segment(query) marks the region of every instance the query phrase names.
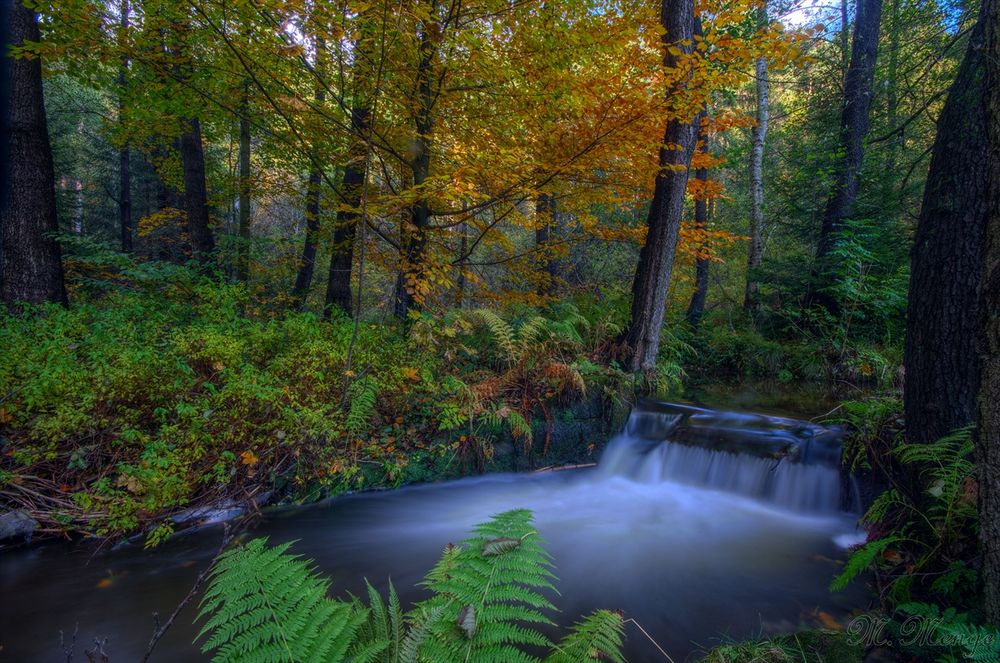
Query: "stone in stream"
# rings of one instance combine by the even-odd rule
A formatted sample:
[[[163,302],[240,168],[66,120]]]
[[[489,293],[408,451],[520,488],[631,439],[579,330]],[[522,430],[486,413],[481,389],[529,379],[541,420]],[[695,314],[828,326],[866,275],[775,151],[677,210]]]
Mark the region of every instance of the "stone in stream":
[[[33,533],[38,526],[38,523],[27,515],[19,511],[11,511],[0,515],[0,544],[16,544],[29,541]]]

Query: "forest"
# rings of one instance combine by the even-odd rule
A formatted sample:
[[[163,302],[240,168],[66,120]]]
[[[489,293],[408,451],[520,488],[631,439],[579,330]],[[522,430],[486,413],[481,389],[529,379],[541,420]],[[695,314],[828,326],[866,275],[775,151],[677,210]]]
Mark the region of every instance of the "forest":
[[[0,263],[0,661],[446,661],[1000,662],[1000,0],[68,0],[2,0]]]

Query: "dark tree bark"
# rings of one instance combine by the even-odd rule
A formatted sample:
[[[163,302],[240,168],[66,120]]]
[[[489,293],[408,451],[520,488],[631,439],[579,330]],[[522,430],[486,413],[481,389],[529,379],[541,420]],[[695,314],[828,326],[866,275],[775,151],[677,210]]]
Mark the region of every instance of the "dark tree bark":
[[[302,256],[292,294],[294,299],[301,305],[305,304],[313,279],[317,249],[317,243],[321,222],[321,189],[323,173],[320,169],[317,156],[313,155],[308,178],[305,205],[306,228]],[[316,69],[321,77],[325,72],[325,60],[326,40],[318,35],[315,39]],[[317,85],[314,95],[317,105],[322,105],[326,97],[323,85]]]
[[[237,224],[238,242],[236,275],[238,280],[246,281],[249,275],[249,262],[251,211],[250,192],[251,170],[251,136],[249,110],[249,82],[245,82],[240,106],[239,127],[239,150],[238,217]]]
[[[119,151],[119,221],[121,248],[123,252],[130,253],[133,249],[132,203],[131,180],[131,164],[129,147],[126,143]],[[125,99],[129,61],[125,55],[120,63],[117,82],[119,93],[118,106],[119,122],[124,123]],[[128,0],[120,0],[120,17],[121,39],[125,40],[129,28],[130,18],[130,9]]]
[[[984,95],[983,30],[978,24],[971,35],[969,46],[938,120],[937,131],[912,252],[904,362],[905,372],[904,398],[907,442],[916,443],[934,441],[956,429],[974,422],[979,376],[976,358],[976,310],[982,265],[982,242],[988,210],[988,157]]]
[[[984,607],[989,623],[1000,627],[1000,2],[996,0],[983,0],[980,21],[983,25],[987,96],[984,104],[989,143],[988,172],[990,210],[985,234],[979,312],[980,384],[976,448],[979,477],[979,503],[983,557]]]
[[[331,248],[331,257],[325,299],[324,316],[329,317],[335,307],[350,316],[354,315],[351,288],[354,248],[357,225],[361,216],[358,211],[362,201],[365,176],[368,133],[370,120],[370,110],[363,106],[355,106],[351,112],[352,129],[355,135],[355,144],[350,161],[345,168],[342,183],[342,200],[344,207],[338,211]]]
[[[37,59],[12,58],[4,45],[3,80],[8,94],[4,116],[4,140],[7,158],[2,166],[5,170],[0,197],[0,264],[0,293],[5,304],[13,311],[19,302],[34,304],[48,301],[67,304],[60,248],[54,236],[58,229],[55,198],[54,169],[43,100],[41,61]],[[36,15],[18,0],[14,0],[9,11],[9,45],[20,46],[26,41],[40,41]]]
[[[669,284],[679,232],[690,161],[694,147],[697,129],[692,119],[670,119],[665,130],[663,144],[677,149],[661,148],[659,152],[660,170],[656,178],[653,198],[647,218],[647,233],[633,280],[630,321],[622,337],[631,352],[630,367],[633,371],[650,370],[655,367]],[[664,28],[663,40],[665,48],[664,64],[668,67],[676,66],[679,57],[671,53],[671,46],[687,55],[692,49],[695,20],[693,0],[661,0],[661,22]],[[683,87],[687,81],[682,81],[677,84]]]
[[[843,154],[836,163],[833,188],[825,210],[817,248],[815,278],[807,305],[820,304],[833,313],[838,312],[838,303],[828,290],[836,282],[835,269],[831,255],[836,247],[837,236],[843,227],[843,222],[853,214],[859,188],[864,154],[864,140],[868,132],[870,122],[869,115],[877,54],[882,5],[882,0],[858,0],[850,61],[845,79],[844,98],[840,127],[840,146]]]
[[[208,206],[204,156],[200,122],[196,117],[187,121],[186,131],[181,135],[181,154],[184,180],[188,235],[194,257],[201,262],[206,262],[215,248],[214,238],[210,226],[209,210]]]
[[[433,64],[436,53],[436,42],[442,26],[429,20],[422,27],[419,37],[419,58],[417,70],[417,90],[416,99],[417,109],[414,126],[414,155],[410,163],[414,187],[420,187],[430,174],[434,94],[432,84]],[[421,299],[414,295],[423,278],[424,259],[430,215],[430,208],[427,199],[422,197],[411,206],[409,223],[404,225],[401,235],[401,260],[396,282],[394,302],[394,313],[397,318],[406,321],[410,309],[419,308]],[[433,1],[428,15],[435,15]]]
[[[710,260],[700,254],[696,261],[695,289],[692,295],[686,315],[686,319],[693,329],[697,329],[703,316],[707,298]],[[708,201],[703,196],[699,196],[694,200],[695,228],[703,231],[708,229]],[[701,114],[699,121],[700,125],[698,140],[701,151],[708,152],[708,141],[707,126],[705,122],[705,114]],[[703,183],[708,181],[708,168],[702,167],[695,170],[695,177]],[[703,252],[707,249],[703,244],[699,252]]]
[[[304,304],[311,286],[315,269],[315,263],[317,251],[317,239],[319,234],[321,219],[322,174],[314,164],[310,169],[307,182],[305,212],[306,229],[301,260],[292,293],[293,297],[300,305]]]
[[[539,281],[538,290],[538,295],[549,295],[553,294],[559,273],[558,261],[552,256],[550,243],[553,231],[557,229],[557,211],[555,198],[549,194],[540,194],[537,200],[535,209],[536,217],[535,246],[538,253],[540,269],[544,277]]]

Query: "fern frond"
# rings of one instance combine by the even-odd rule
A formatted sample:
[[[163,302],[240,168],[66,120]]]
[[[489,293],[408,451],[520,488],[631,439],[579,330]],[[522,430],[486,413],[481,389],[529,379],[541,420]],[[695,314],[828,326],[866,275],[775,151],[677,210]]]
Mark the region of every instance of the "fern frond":
[[[833,581],[830,586],[830,591],[839,591],[844,589],[852,580],[870,567],[882,552],[886,550],[889,546],[901,540],[900,536],[890,536],[869,542],[852,552],[843,570]]]
[[[516,350],[515,335],[511,326],[496,313],[487,309],[477,309],[470,314],[479,319],[490,332],[493,338],[508,360],[516,355]]]
[[[554,609],[541,592],[553,589],[550,557],[544,550],[532,525],[530,511],[518,510],[501,514],[475,528],[475,535],[458,546],[449,547],[422,584],[436,594],[421,606],[425,609],[443,609],[442,617],[432,628],[421,649],[422,659],[442,663],[465,661],[514,663],[534,660],[518,648],[524,646],[550,646],[549,640],[528,625],[552,623],[541,611]],[[504,543],[517,540],[517,545]],[[469,624],[470,613],[475,621]],[[459,625],[460,613],[464,623]]]
[[[346,425],[347,432],[353,437],[357,437],[363,434],[368,427],[371,417],[375,410],[378,387],[377,382],[366,376],[351,384],[348,391],[350,402]]]
[[[620,613],[606,610],[600,610],[588,616],[573,626],[570,633],[566,635],[553,652],[545,659],[545,663],[580,663],[586,661],[612,661],[616,663],[625,663],[620,651],[623,637],[624,623]]]
[[[306,562],[286,552],[290,544],[267,548],[265,539],[256,539],[221,556],[211,575],[198,618],[208,618],[198,637],[209,636],[202,648],[205,653],[214,649],[213,663],[234,662],[244,663],[284,661],[291,663],[324,662],[344,660],[353,642],[355,634],[366,618],[367,610],[358,610],[354,604],[331,600],[327,597],[328,583],[317,575]]]

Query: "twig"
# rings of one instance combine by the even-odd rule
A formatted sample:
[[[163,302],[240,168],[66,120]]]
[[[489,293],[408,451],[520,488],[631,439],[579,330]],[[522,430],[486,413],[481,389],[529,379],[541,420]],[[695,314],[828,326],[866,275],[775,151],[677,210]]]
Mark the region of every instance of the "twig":
[[[635,619],[629,618],[624,621],[625,624],[632,622],[641,632],[667,660],[671,663],[675,663],[673,659],[667,653],[650,635]]]
[[[68,647],[65,645],[64,638],[64,634],[62,630],[60,630],[60,645],[66,657],[66,663],[72,663],[78,631],[78,624],[76,622],[70,643]]]
[[[141,662],[146,663],[152,654],[157,643],[171,626],[178,615],[190,602],[197,593],[206,578],[229,543],[232,539],[232,534],[229,526],[227,522],[223,526],[223,537],[219,548],[209,564],[198,576],[187,594],[170,615],[166,622],[160,625],[158,612],[153,614],[154,624],[154,631]]]
[[[558,466],[548,466],[532,471],[536,474],[541,473],[565,471],[595,467],[598,463],[590,463],[577,464]]]
[[[842,403],[835,407],[831,410],[824,414],[813,417],[808,421],[816,421],[827,417],[843,407]]]

